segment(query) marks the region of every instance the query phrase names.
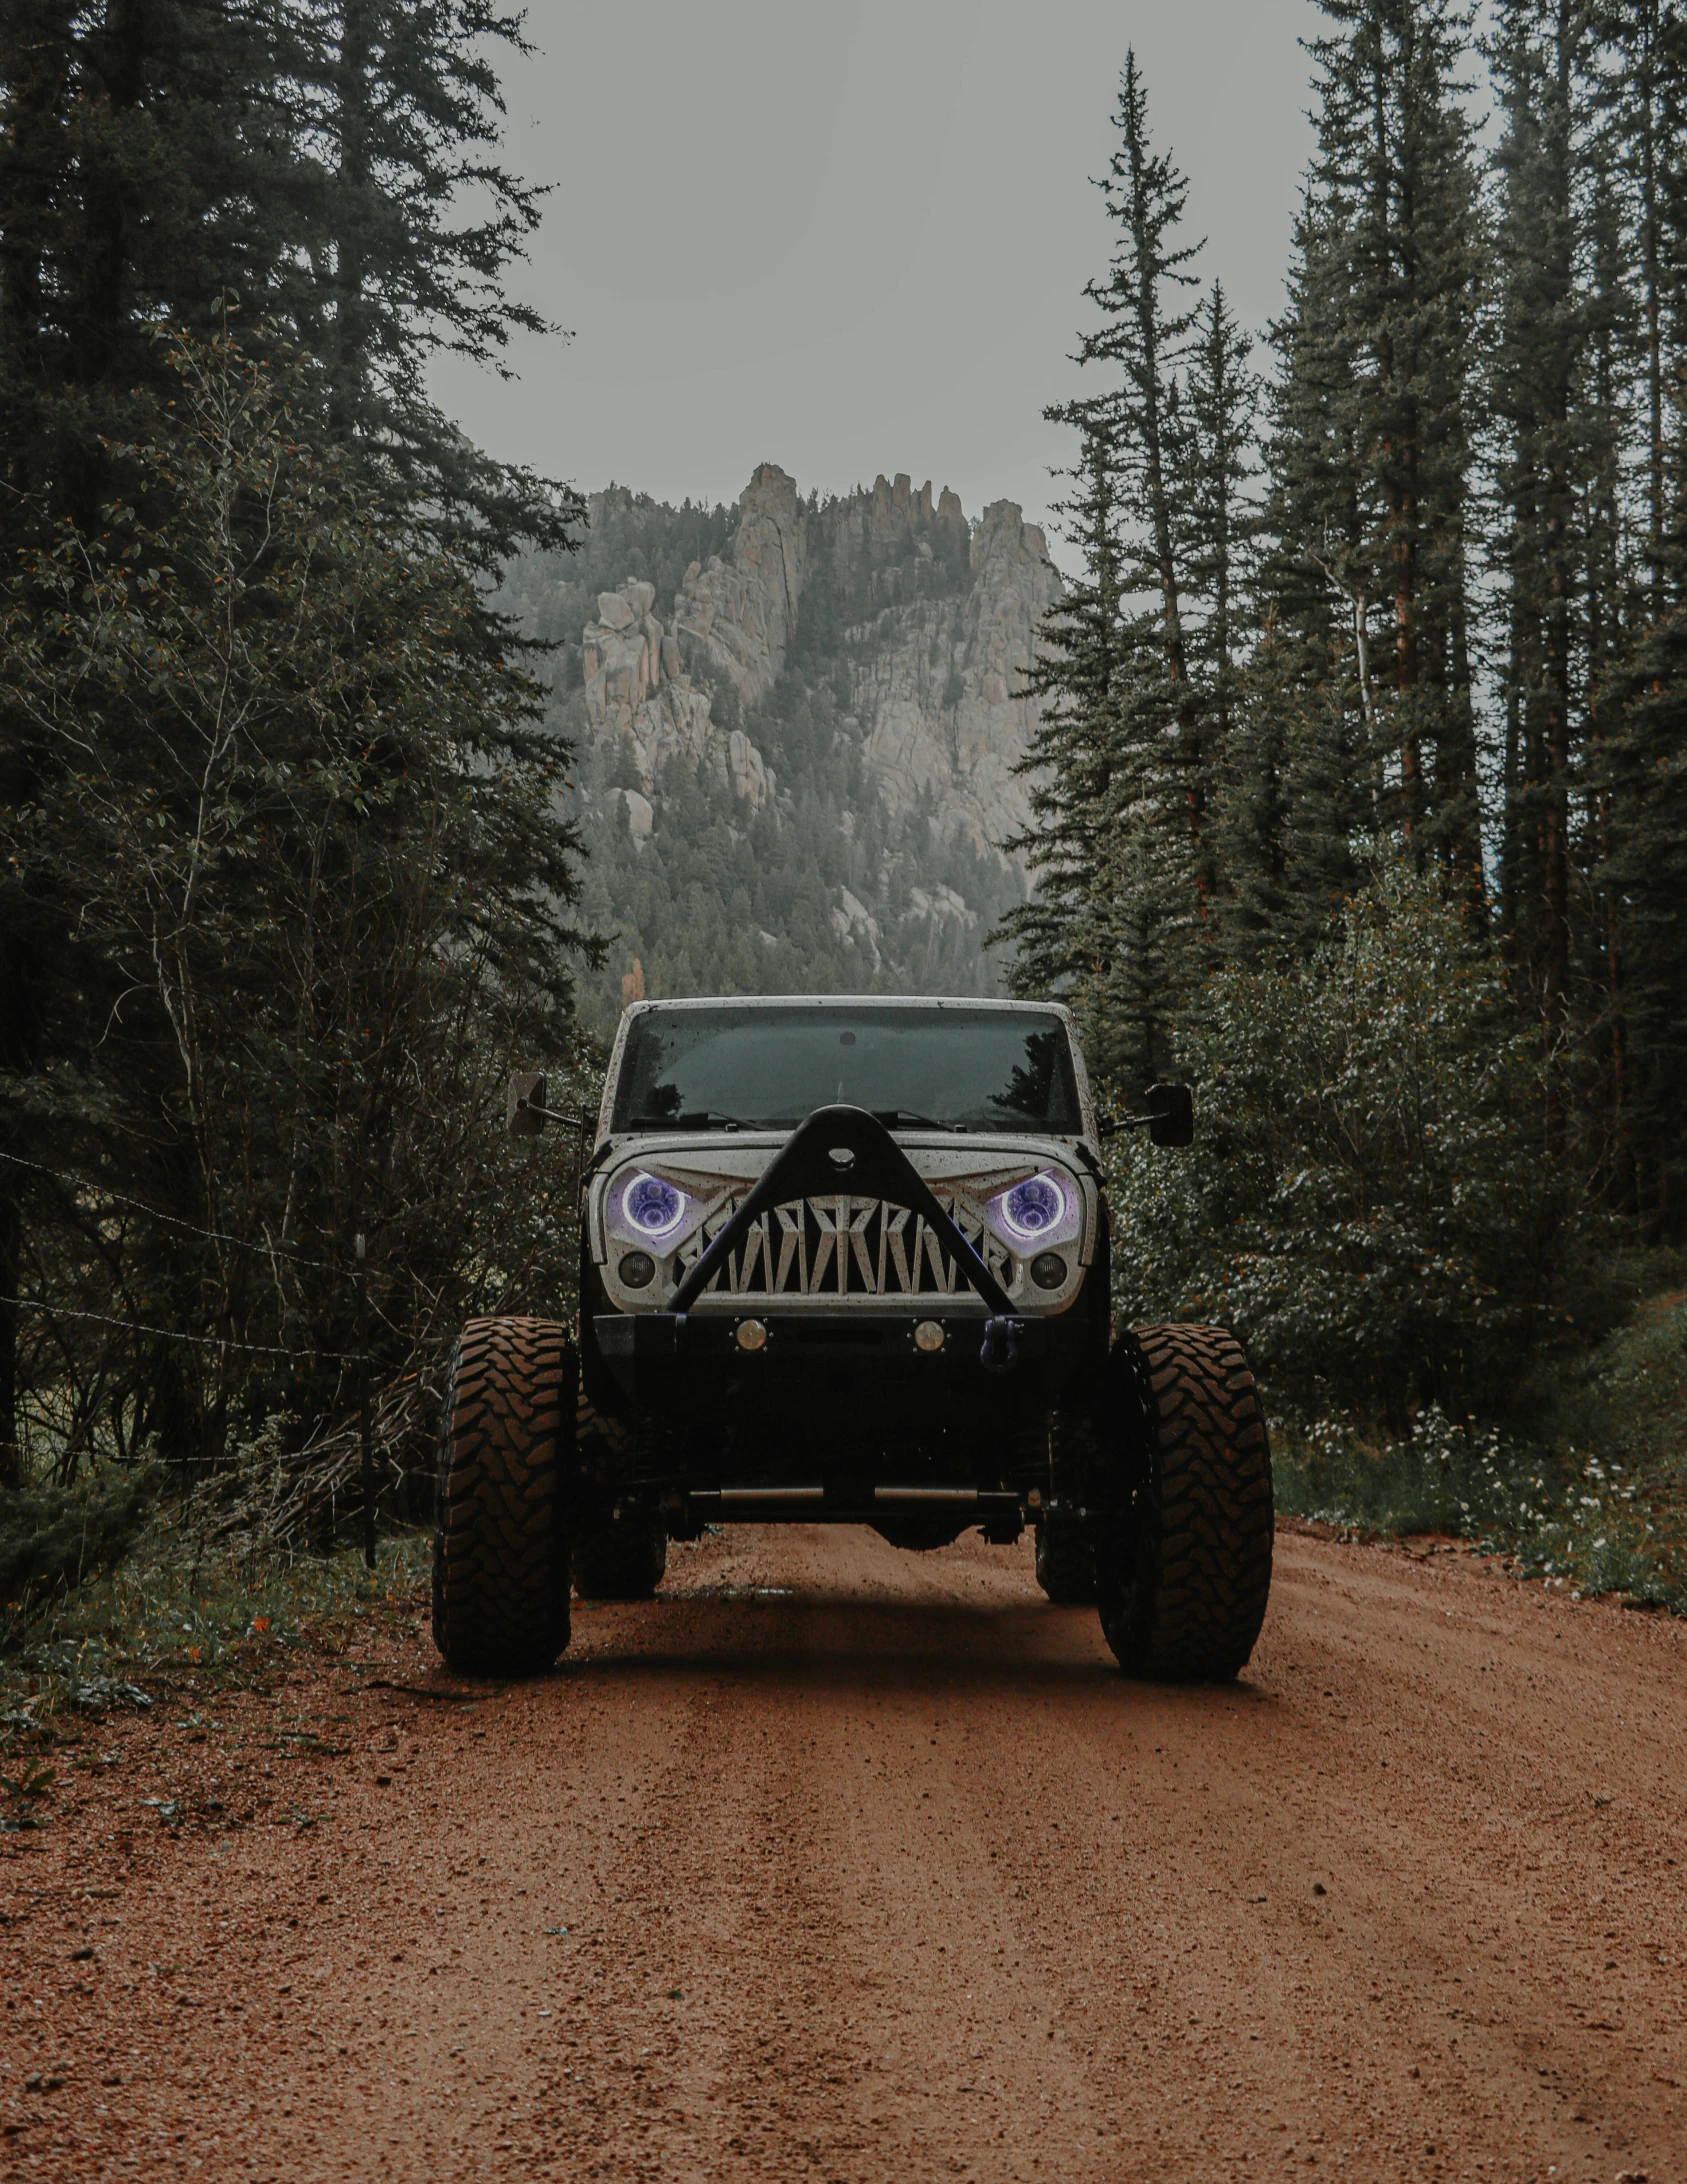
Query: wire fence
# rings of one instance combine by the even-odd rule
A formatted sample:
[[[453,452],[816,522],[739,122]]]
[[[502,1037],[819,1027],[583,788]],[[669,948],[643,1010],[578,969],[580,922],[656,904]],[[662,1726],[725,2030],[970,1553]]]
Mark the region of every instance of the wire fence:
[[[298,1418],[285,1419],[285,1375],[269,1400],[280,1405],[272,1422],[258,1417],[216,1452],[200,1455],[189,1440],[167,1458],[172,1469],[204,1477],[189,1495],[209,1513],[219,1493],[229,1509],[265,1510],[259,1529],[273,1538],[361,1505],[372,1552],[373,1510],[380,1493],[422,1480],[433,1438],[430,1411],[447,1348],[439,1318],[444,1299],[411,1269],[407,1292],[422,1311],[393,1316],[378,1271],[410,1224],[440,1211],[462,1212],[459,1193],[431,1193],[388,1209],[366,1234],[382,1248],[372,1267],[359,1235],[356,1256],[332,1259],[270,1236],[243,1236],[152,1204],[99,1178],[0,1148],[0,1164],[58,1187],[90,1227],[125,1210],[168,1235],[198,1240],[269,1265],[286,1322],[294,1313],[281,1283],[284,1270],[352,1284],[357,1348],[323,1347],[314,1341],[260,1341],[93,1308],[98,1301],[58,1304],[48,1294],[0,1294],[0,1310],[25,1316],[71,1357],[76,1326],[187,1350],[224,1369],[220,1377],[230,1389],[244,1360],[255,1390],[265,1362],[293,1367],[302,1378],[313,1367],[333,1368],[333,1391],[320,1385]],[[115,1399],[103,1363],[87,1389],[70,1385],[30,1400],[29,1432],[49,1476],[66,1485],[111,1434],[118,1463],[136,1462],[125,1425],[100,1425]],[[502,1290],[531,1276],[538,1235],[498,1279]],[[590,1116],[555,1118],[589,1131]]]
[[[143,1334],[171,1341],[241,1354],[285,1357],[289,1359],[351,1363],[365,1362],[367,1351],[346,1352],[321,1350],[311,1347],[254,1344],[218,1335],[201,1335],[182,1330],[164,1328],[129,1318],[52,1305],[45,1300],[0,1296],[0,1305],[34,1312],[42,1316],[107,1325],[129,1333]]]
[[[0,1150],[0,1161],[49,1177],[79,1191],[94,1191],[112,1202],[143,1213],[152,1220],[203,1238],[266,1257],[279,1257],[309,1269],[343,1276],[356,1271],[343,1264],[314,1258],[299,1252],[293,1247],[266,1239],[261,1243],[188,1221],[184,1217],[167,1213],[93,1179],[76,1175]]]

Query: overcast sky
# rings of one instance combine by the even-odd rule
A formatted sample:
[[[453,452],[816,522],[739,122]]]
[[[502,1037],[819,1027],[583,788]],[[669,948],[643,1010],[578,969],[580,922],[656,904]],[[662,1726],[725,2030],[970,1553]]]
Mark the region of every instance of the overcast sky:
[[[1309,152],[1308,59],[1297,41],[1321,21],[1310,0],[641,0],[531,0],[527,27],[539,53],[507,72],[509,165],[553,190],[516,291],[574,334],[571,341],[522,338],[512,384],[452,363],[436,373],[436,393],[483,445],[591,490],[613,479],[665,499],[735,500],[758,461],[778,461],[807,488],[838,492],[900,470],[957,490],[969,515],[1006,496],[1040,519],[1068,441],[1039,414],[1077,378],[1066,359],[1087,310],[1080,289],[1106,262],[1108,235],[1093,177],[1109,154],[1119,71],[1133,43],[1146,78],[1154,138],[1188,175],[1191,237],[1207,236],[1204,275],[1222,279],[1244,324],[1258,331],[1280,309],[1291,219]]]

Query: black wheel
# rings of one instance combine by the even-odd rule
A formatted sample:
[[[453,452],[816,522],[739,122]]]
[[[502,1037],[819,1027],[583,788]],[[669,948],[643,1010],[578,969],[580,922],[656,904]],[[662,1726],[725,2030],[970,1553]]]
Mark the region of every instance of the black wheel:
[[[1251,1371],[1240,1344],[1224,1329],[1176,1325],[1139,1328],[1116,1345],[1113,1393],[1118,1410],[1109,1454],[1115,1474],[1114,1492],[1095,1529],[1097,1597],[1104,1633],[1121,1666],[1130,1674],[1169,1680],[1228,1679],[1246,1663],[1263,1623],[1271,1579],[1274,1516],[1268,1439]]]
[[[551,1666],[569,1639],[569,1542],[563,1516],[563,1471],[570,1459],[577,1374],[576,1354],[562,1325],[527,1318],[491,1318],[466,1323],[453,1358],[440,1427],[433,1565],[433,1631],[436,1644],[452,1670],[477,1676],[536,1673]]]
[[[1096,1602],[1095,1560],[1089,1528],[1079,1520],[1051,1512],[1037,1526],[1035,1542],[1035,1573],[1037,1582],[1052,1605],[1090,1605]]]
[[[666,1527],[647,1510],[629,1508],[624,1514],[581,1534],[575,1544],[573,1562],[574,1587],[582,1600],[635,1600],[651,1598],[665,1573],[667,1546]]]

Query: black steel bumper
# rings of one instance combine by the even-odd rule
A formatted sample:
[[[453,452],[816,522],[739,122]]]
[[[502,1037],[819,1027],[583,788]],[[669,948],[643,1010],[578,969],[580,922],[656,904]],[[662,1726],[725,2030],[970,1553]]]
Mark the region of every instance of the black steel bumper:
[[[1007,1320],[938,1310],[920,1319],[904,1313],[653,1313],[595,1315],[591,1327],[601,1361],[632,1408],[642,1415],[664,1415],[673,1423],[717,1417],[736,1422],[786,1411],[793,1421],[827,1390],[855,1397],[851,1408],[871,1407],[904,1424],[924,1412],[952,1416],[957,1409],[1028,1413],[1046,1410],[1083,1361],[1091,1333],[1085,1314]],[[934,1324],[943,1330],[942,1346],[929,1352],[916,1345],[915,1328]],[[754,1349],[743,1346],[739,1330],[749,1324],[765,1336]]]

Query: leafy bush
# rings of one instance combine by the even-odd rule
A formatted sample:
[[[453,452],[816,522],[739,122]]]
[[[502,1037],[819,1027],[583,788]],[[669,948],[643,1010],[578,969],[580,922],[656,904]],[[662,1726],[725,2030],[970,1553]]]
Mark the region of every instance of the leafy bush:
[[[1509,1556],[1519,1576],[1544,1578],[1590,1594],[1622,1593],[1639,1603],[1687,1611],[1687,1528],[1653,1483],[1617,1459],[1517,1440],[1497,1427],[1458,1426],[1433,1405],[1419,1414],[1407,1436],[1397,1441],[1369,1441],[1350,1418],[1274,1419],[1274,1467],[1278,1504],[1286,1513],[1356,1528],[1400,1534],[1437,1533],[1470,1539]]]
[[[146,1520],[160,1476],[154,1468],[130,1470],[106,1469],[71,1488],[44,1485],[0,1493],[0,1614],[27,1609],[53,1595],[63,1593],[119,1562]]]
[[[1211,982],[1181,1049],[1198,1094],[1198,1144],[1182,1155],[1128,1145],[1116,1162],[1115,1294],[1126,1318],[1209,1318],[1237,1328],[1276,1393],[1307,1408],[1357,1412],[1403,1433],[1418,1407],[1437,1402],[1451,1415],[1500,1416],[1523,1371],[1564,1316],[1554,1300],[1576,1212],[1566,1179],[1548,1155],[1536,1044],[1514,1014],[1495,955],[1432,885],[1395,864],[1345,913],[1338,936],[1299,963],[1229,966]]]

